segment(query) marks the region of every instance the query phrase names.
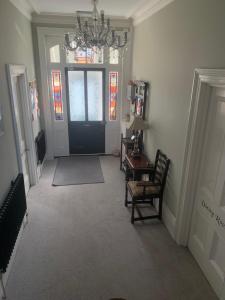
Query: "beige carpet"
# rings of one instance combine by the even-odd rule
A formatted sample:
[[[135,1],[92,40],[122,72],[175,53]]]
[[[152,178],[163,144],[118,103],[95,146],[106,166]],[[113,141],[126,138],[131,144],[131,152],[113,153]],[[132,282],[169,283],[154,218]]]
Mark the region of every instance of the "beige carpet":
[[[108,300],[112,298],[123,298],[127,300],[210,300],[217,299],[207,281],[187,249],[177,246],[168,233],[165,227],[159,221],[151,221],[145,224],[138,224],[134,226],[130,224],[130,211],[124,207],[124,174],[119,171],[119,160],[112,157],[102,157],[101,162],[105,183],[76,186],[51,187],[56,161],[47,162],[44,172],[39,184],[30,191],[28,203],[29,213],[29,223],[23,235],[6,289],[8,296],[7,300]]]

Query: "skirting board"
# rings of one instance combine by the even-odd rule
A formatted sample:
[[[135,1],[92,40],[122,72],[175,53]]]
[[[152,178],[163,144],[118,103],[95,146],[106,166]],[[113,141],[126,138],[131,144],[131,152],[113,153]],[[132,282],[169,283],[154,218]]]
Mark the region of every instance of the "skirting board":
[[[175,240],[175,234],[176,222],[176,218],[173,214],[169,208],[164,201],[163,206],[163,218],[162,216],[163,221],[169,232],[174,240]]]
[[[6,287],[7,281],[15,259],[16,254],[21,238],[27,222],[27,215],[26,217],[27,211],[26,213],[23,220],[15,245],[12,255],[10,259],[10,260],[6,273],[4,273],[2,277],[4,286]],[[3,297],[3,293],[1,289],[0,290],[0,296]]]

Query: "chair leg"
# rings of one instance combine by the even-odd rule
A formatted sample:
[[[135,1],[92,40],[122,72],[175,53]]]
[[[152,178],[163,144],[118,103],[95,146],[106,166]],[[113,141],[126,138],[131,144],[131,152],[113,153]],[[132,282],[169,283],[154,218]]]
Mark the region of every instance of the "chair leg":
[[[127,202],[128,192],[127,183],[126,181],[125,188],[125,207],[129,206],[128,205]]]
[[[163,200],[162,195],[159,199],[159,218],[161,221],[162,217],[162,202]]]
[[[133,201],[132,202],[132,206],[131,219],[131,224],[134,224],[134,219],[135,205]]]

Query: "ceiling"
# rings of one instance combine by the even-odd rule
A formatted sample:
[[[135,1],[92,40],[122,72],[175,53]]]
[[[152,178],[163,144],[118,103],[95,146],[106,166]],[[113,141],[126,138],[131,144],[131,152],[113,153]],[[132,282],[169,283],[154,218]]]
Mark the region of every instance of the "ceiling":
[[[63,14],[71,14],[78,10],[91,11],[93,7],[92,0],[29,0],[33,5],[36,11],[40,13]],[[99,10],[103,9],[106,15],[125,17],[127,18],[132,16],[135,12],[135,11],[141,7],[143,3],[146,3],[146,0],[99,0],[97,6]]]

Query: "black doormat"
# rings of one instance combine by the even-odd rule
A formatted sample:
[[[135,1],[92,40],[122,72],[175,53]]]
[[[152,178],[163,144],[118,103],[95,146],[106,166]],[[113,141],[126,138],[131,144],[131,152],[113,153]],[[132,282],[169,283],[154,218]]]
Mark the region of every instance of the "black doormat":
[[[55,186],[76,185],[85,184],[104,183],[104,179],[99,158],[100,157],[94,156],[71,156],[67,157],[59,158],[57,164],[54,176],[52,185]]]

